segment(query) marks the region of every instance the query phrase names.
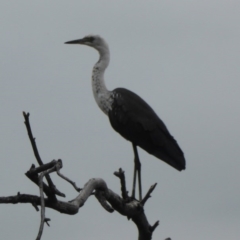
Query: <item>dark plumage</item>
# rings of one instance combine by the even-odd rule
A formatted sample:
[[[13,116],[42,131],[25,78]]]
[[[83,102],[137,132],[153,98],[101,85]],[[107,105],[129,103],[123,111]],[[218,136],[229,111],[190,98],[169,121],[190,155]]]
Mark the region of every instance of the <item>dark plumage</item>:
[[[98,105],[103,112],[108,115],[112,126],[119,134],[132,143],[134,154],[134,171],[132,195],[134,198],[135,196],[136,175],[138,174],[139,191],[139,199],[142,200],[141,179],[141,165],[137,150],[137,146],[138,146],[180,171],[185,169],[185,161],[183,153],[176,141],[171,135],[165,125],[148,104],[136,94],[124,88],[118,88],[112,91],[107,90],[104,80],[104,73],[110,61],[110,53],[108,45],[103,38],[97,35],[90,35],[81,39],[65,42],[68,44],[83,44],[95,48],[99,53],[100,57],[97,63],[94,65],[92,73],[92,86],[94,97]]]
[[[112,106],[112,110],[108,112],[109,119],[112,126],[119,134],[129,141],[145,150],[149,153],[162,160],[178,170],[182,170],[185,169],[185,162],[184,155],[182,151],[178,145],[176,141],[171,135],[162,120],[158,117],[154,111],[144,100],[134,93],[126,89],[122,88],[118,88],[113,91],[114,95],[114,100]]]

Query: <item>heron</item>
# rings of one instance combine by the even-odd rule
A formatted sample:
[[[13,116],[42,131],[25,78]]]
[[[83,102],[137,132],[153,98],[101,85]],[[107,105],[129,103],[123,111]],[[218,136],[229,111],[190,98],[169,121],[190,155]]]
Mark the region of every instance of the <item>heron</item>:
[[[142,197],[141,172],[141,165],[137,148],[140,147],[150,154],[163,161],[179,171],[184,170],[186,165],[184,154],[177,142],[168,130],[164,123],[147,103],[139,96],[133,92],[124,88],[117,88],[111,91],[106,88],[104,77],[104,73],[110,62],[110,51],[107,43],[100,35],[87,35],[84,38],[66,42],[66,44],[77,44],[89,46],[97,50],[99,54],[99,59],[92,69],[92,89],[95,100],[100,109],[107,115],[114,130],[127,140],[131,142],[134,154],[134,167],[133,180],[132,197],[135,198],[136,175],[138,176],[139,198],[141,201]]]

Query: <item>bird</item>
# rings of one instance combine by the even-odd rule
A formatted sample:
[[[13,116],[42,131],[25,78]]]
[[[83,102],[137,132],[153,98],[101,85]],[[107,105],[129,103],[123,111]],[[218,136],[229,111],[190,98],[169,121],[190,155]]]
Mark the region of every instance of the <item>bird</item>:
[[[141,171],[141,165],[138,153],[137,147],[141,148],[150,154],[161,160],[180,171],[185,169],[186,165],[184,154],[177,142],[168,130],[164,123],[150,106],[139,96],[130,90],[123,88],[117,88],[111,91],[107,89],[105,84],[104,73],[110,62],[110,51],[107,42],[100,35],[88,35],[83,38],[66,42],[64,44],[76,44],[85,45],[93,48],[99,52],[99,59],[94,66],[92,72],[92,89],[95,100],[100,109],[108,116],[112,128],[124,138],[132,143],[134,155],[134,167],[133,180],[132,197],[135,198],[135,194],[136,176],[138,176],[139,195],[139,199],[142,200]]]

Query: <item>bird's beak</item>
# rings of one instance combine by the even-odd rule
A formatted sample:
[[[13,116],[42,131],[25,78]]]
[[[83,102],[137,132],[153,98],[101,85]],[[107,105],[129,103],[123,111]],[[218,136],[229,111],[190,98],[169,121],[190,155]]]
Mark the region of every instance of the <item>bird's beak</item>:
[[[81,39],[70,41],[64,43],[66,44],[83,44],[87,41],[86,40],[85,38]]]

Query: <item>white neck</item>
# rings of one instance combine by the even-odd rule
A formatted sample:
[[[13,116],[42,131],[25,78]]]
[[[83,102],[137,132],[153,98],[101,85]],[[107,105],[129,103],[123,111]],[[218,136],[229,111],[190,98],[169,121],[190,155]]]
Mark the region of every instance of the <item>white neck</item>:
[[[107,90],[104,79],[104,73],[109,63],[110,59],[110,53],[108,47],[103,47],[105,48],[98,49],[98,50],[100,57],[97,63],[94,65],[92,73],[92,88],[95,99],[98,105],[102,111],[106,114],[108,114],[108,111],[111,110],[112,100],[112,92]]]

